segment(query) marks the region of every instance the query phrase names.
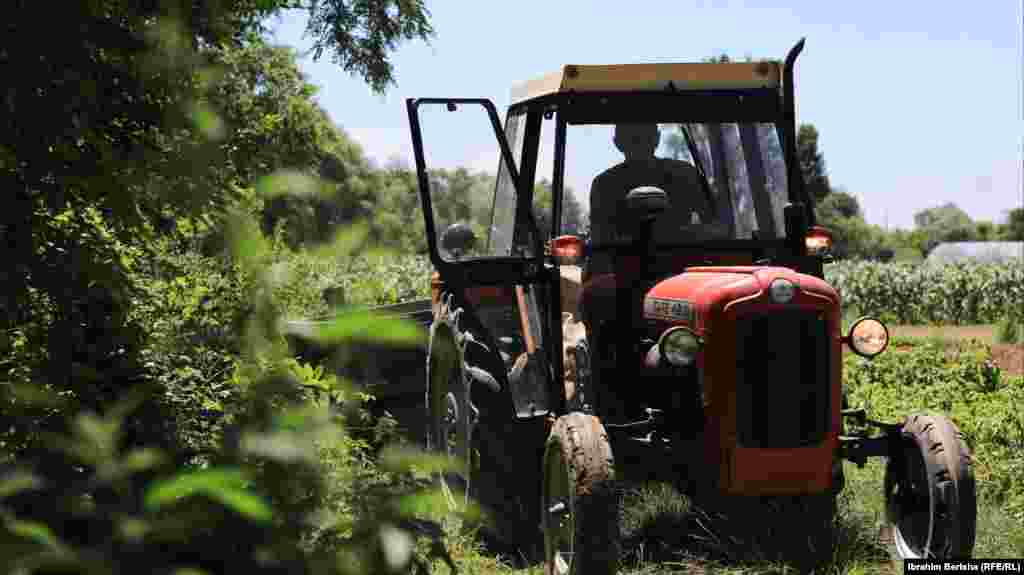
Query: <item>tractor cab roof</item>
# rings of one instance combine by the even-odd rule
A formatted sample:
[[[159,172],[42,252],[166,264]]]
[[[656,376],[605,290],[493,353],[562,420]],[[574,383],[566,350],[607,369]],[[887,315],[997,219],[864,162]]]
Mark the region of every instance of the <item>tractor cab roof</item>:
[[[560,94],[580,93],[639,92],[718,90],[777,89],[781,86],[782,63],[774,61],[736,63],[674,63],[599,65],[566,65],[552,73],[514,85],[511,91],[510,104],[515,105],[532,100]]]

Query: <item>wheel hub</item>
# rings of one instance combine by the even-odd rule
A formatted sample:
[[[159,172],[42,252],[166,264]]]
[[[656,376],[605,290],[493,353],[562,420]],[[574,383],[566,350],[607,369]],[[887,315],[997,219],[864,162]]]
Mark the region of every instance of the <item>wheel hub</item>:
[[[440,441],[443,442],[443,449],[445,454],[451,457],[457,456],[457,426],[459,419],[459,408],[457,400],[453,392],[446,393],[444,404],[444,414],[441,420],[441,434]]]
[[[910,448],[906,452],[906,461],[903,475],[896,481],[890,495],[892,504],[899,514],[892,533],[893,542],[903,557],[928,558],[931,554],[931,488],[924,474],[926,473],[924,463],[914,449]]]

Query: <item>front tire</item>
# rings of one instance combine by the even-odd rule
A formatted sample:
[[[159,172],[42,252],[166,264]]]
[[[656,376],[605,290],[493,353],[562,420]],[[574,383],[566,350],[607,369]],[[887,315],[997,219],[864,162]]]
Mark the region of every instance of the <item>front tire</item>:
[[[613,575],[617,572],[621,554],[619,501],[613,484],[615,477],[613,456],[607,434],[597,417],[576,412],[561,417],[555,422],[547,441],[544,456],[541,515],[544,535],[545,571],[547,575],[585,574],[590,575]]]
[[[939,415],[916,414],[907,418],[902,428],[901,451],[890,456],[886,470],[884,490],[889,528],[888,547],[895,562],[910,558],[935,558],[939,559],[970,558],[973,552],[976,530],[976,489],[969,450],[956,426],[946,417]]]

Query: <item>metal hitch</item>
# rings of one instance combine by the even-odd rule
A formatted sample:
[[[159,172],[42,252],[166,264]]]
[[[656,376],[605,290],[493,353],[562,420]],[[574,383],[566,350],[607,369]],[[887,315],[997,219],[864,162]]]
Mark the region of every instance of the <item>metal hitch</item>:
[[[862,407],[857,408],[845,409],[841,411],[841,416],[850,418],[859,426],[863,426],[870,425],[880,429],[888,433],[893,432],[899,433],[903,427],[903,423],[888,423],[876,421],[867,418],[867,411]]]
[[[902,436],[902,423],[888,423],[876,421],[867,418],[866,410],[862,407],[842,410],[840,415],[852,419],[855,424],[862,427],[870,425],[881,430],[884,434],[880,436],[858,435],[840,436],[839,456],[852,462],[860,468],[864,467],[869,457],[888,457],[899,449],[899,442]]]

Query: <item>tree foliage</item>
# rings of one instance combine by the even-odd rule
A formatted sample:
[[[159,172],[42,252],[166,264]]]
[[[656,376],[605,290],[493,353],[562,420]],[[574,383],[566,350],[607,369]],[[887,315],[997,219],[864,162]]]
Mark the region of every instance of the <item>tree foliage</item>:
[[[845,218],[862,217],[862,211],[858,199],[843,189],[838,189],[827,196],[818,204],[816,211],[819,216],[824,219],[829,219],[839,217]]]
[[[382,92],[394,81],[394,72],[390,60],[390,55],[402,40],[429,40],[434,33],[425,4],[422,0],[307,0],[303,3],[311,13],[307,31],[314,36],[313,55],[318,59],[325,50],[330,52],[334,61],[345,70],[362,76],[375,91]]]
[[[298,2],[283,0],[139,2],[105,0],[67,4],[18,2],[10,8],[0,68],[8,77],[0,135],[0,181],[8,195],[0,221],[4,242],[2,365],[0,455],[20,470],[0,475],[0,564],[17,572],[174,572],[175,568],[225,572],[373,572],[398,567],[411,556],[408,536],[399,545],[399,565],[382,563],[389,550],[376,543],[384,518],[394,526],[436,494],[408,492],[392,506],[378,506],[352,485],[366,478],[366,455],[354,437],[340,437],[329,403],[362,401],[337,378],[290,358],[276,326],[283,313],[297,306],[309,310],[319,287],[300,274],[281,287],[276,258],[293,244],[310,246],[328,236],[342,239],[320,252],[347,258],[362,236],[327,228],[372,212],[377,183],[406,176],[379,173],[312,100],[314,91],[298,72],[293,52],[267,45],[260,36],[264,19],[284,8],[307,8],[325,28],[319,44],[380,90],[392,76],[388,56],[398,43],[430,32],[420,3]],[[367,333],[365,317],[328,329],[332,341],[355,341]],[[398,336],[406,331],[385,324],[383,333]],[[261,221],[275,233],[269,241],[260,230]]]
[[[914,216],[915,230],[918,234],[917,239],[917,246],[923,255],[927,255],[937,244],[944,242],[973,241],[977,239],[977,235],[975,225],[968,214],[951,202],[942,205],[918,211]]]
[[[575,192],[572,188],[566,188],[563,193],[560,234],[571,235],[586,235],[589,231],[589,225],[587,215]],[[543,179],[534,186],[534,212],[537,223],[545,237],[550,234],[551,226],[552,192],[551,181]]]
[[[833,255],[839,258],[858,259],[873,259],[879,256],[886,247],[887,240],[885,232],[876,226],[872,226],[864,220],[859,201],[845,190],[840,189],[831,192],[819,202],[815,209],[819,223],[833,234]]]
[[[1003,235],[1003,239],[1010,241],[1024,241],[1024,207],[1018,207],[1011,210],[1008,215],[1008,220]]]
[[[816,202],[822,201],[832,191],[826,168],[824,157],[818,146],[819,132],[812,124],[801,124],[798,129],[796,146],[797,150],[797,159],[808,195]]]

